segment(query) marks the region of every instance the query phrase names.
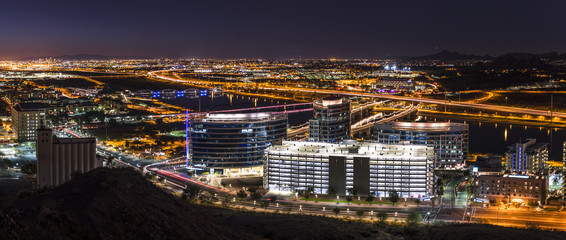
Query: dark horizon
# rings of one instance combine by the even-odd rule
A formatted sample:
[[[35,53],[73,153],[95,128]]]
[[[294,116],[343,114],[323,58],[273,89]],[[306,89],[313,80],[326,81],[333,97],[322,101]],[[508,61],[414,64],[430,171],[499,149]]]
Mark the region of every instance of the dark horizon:
[[[174,57],[137,56],[129,56],[109,55],[82,53],[72,54],[46,56],[28,56],[19,58],[5,59],[3,60],[12,61],[25,61],[46,59],[50,58],[62,60],[104,60],[108,59],[127,60],[133,59],[137,60],[150,59],[200,59],[223,60],[237,60],[241,59],[250,60],[284,60],[299,59],[299,57],[289,58],[278,57],[256,58],[228,58],[224,57],[212,58],[200,58],[194,57],[190,58]],[[566,52],[563,53],[554,51],[536,53],[528,52],[514,52],[504,53],[500,55],[478,55],[455,51],[451,51],[445,49],[445,50],[434,52],[429,54],[414,56],[393,56],[357,58],[308,58],[300,57],[304,60],[322,60],[326,59],[349,60],[363,59],[368,60],[386,60],[390,59],[394,60],[397,59],[402,60],[415,59],[419,59],[422,57],[431,57],[445,52],[463,55],[472,55],[478,57],[478,59],[485,57],[497,58],[509,54],[527,54],[538,55],[555,53],[561,56],[561,57],[566,56]],[[458,59],[462,61],[466,59]]]
[[[338,1],[310,2],[293,1],[277,2],[249,1],[245,3],[228,1],[204,2],[172,2],[156,5],[149,1],[102,1],[95,3],[70,1],[26,3],[18,2],[7,2],[0,10],[0,16],[3,37],[0,41],[0,59],[18,59],[29,57],[72,55],[83,53],[112,56],[140,56],[158,58],[207,58],[230,59],[246,58],[250,59],[329,58],[384,58],[392,56],[419,56],[432,54],[445,50],[469,54],[496,56],[511,52],[544,53],[555,51],[561,54],[566,52],[566,20],[561,12],[566,8],[566,0],[525,1],[487,1],[463,2],[442,0],[430,2],[408,0],[404,1],[357,1],[346,3]]]

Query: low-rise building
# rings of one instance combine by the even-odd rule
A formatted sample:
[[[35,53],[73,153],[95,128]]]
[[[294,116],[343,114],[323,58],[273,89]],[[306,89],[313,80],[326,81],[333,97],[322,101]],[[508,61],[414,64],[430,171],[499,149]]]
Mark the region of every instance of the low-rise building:
[[[546,198],[548,186],[548,180],[545,176],[513,175],[501,175],[497,176],[487,175],[483,175],[476,178],[475,183],[475,197],[480,198],[487,199],[491,201],[511,202],[528,203],[526,202],[535,203],[542,203]]]
[[[398,91],[413,91],[415,88],[415,82],[412,80],[408,78],[397,78],[384,77],[377,79],[375,83],[373,85],[372,83],[372,88],[377,89],[392,89]]]
[[[432,147],[414,145],[384,144],[347,140],[339,144],[312,142],[285,141],[266,150],[266,158],[264,162],[264,187],[271,190],[286,191],[305,190],[309,187],[313,187],[315,192],[321,194],[327,194],[330,187],[338,194],[343,195],[351,188],[356,189],[359,196],[366,196],[371,193],[378,197],[387,197],[390,191],[397,191],[401,197],[430,197],[433,193],[433,171],[434,153]]]
[[[477,176],[484,175],[501,175],[502,173],[502,156],[496,155],[493,155],[489,156],[478,156],[472,168],[472,172]]]

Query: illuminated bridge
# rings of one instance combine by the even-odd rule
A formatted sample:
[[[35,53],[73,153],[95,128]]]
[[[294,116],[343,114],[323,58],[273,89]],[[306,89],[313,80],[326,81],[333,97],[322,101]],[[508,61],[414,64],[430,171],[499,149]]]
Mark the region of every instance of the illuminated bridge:
[[[209,113],[243,113],[264,112],[268,112],[276,114],[285,114],[292,113],[313,111],[312,103],[310,102],[308,103],[302,103],[288,104],[268,106],[260,107],[256,107],[236,109],[221,110],[205,112],[189,112],[188,115],[191,117],[199,115],[205,115]],[[175,117],[184,118],[187,114],[185,113],[179,113],[177,114],[173,114],[151,115],[147,117],[150,119],[169,117]]]
[[[208,94],[208,90],[202,89],[204,90],[198,89],[189,89],[181,90],[169,89],[157,90],[141,89],[143,90],[138,90],[130,93],[129,95],[133,97],[149,98],[172,97],[188,97],[192,96],[197,97],[200,95],[206,96]]]

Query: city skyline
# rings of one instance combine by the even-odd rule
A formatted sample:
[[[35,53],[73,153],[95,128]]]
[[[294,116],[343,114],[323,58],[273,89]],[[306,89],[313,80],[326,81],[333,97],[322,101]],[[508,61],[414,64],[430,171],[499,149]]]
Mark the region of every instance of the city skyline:
[[[296,1],[78,1],[5,2],[0,9],[0,215],[0,239],[399,239],[562,239],[566,230],[566,59],[565,0],[519,1],[420,1],[412,0]]]
[[[561,9],[566,9],[566,0],[549,0],[544,2],[520,1],[491,2],[487,1],[466,2],[438,1],[432,3],[416,1],[383,1],[377,2],[357,1],[352,3],[330,2],[288,2],[284,3],[268,2],[213,2],[171,2],[157,5],[146,1],[129,2],[123,1],[117,3],[101,1],[95,4],[83,2],[63,2],[59,4],[43,2],[27,5],[17,2],[6,3],[0,11],[0,20],[4,36],[0,42],[0,59],[17,59],[27,57],[70,55],[84,53],[117,56],[130,56],[184,58],[379,58],[394,56],[415,56],[431,54],[444,50],[480,55],[498,55],[510,52],[523,52],[540,53],[554,51],[566,53],[566,32],[560,30],[566,21],[561,15]]]

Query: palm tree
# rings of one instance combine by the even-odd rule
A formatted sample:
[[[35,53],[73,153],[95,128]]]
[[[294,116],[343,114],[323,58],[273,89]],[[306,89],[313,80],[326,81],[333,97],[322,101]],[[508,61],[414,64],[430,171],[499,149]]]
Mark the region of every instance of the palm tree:
[[[399,201],[400,198],[398,192],[394,191],[389,191],[389,199],[392,203],[392,205],[396,205],[394,204]]]
[[[367,202],[371,205],[375,198],[374,195],[373,191],[372,193],[371,191],[366,199],[366,203]]]
[[[244,190],[240,190],[237,194],[237,197],[241,199],[241,200],[245,199],[248,195],[247,194]]]
[[[360,222],[364,214],[364,211],[362,210],[356,210],[356,212],[355,212],[358,217],[359,217],[360,220]]]
[[[332,210],[335,214],[337,217],[340,212],[341,211],[340,208],[337,207]]]
[[[350,203],[353,199],[351,195],[347,195],[346,197],[346,201],[347,201],[349,205]]]
[[[334,187],[330,186],[329,185],[327,193],[330,197],[334,197],[336,195],[336,191]]]
[[[378,222],[382,223],[386,221],[388,217],[388,214],[387,213],[383,211],[378,211],[380,212],[377,212],[376,216],[378,220]]]

